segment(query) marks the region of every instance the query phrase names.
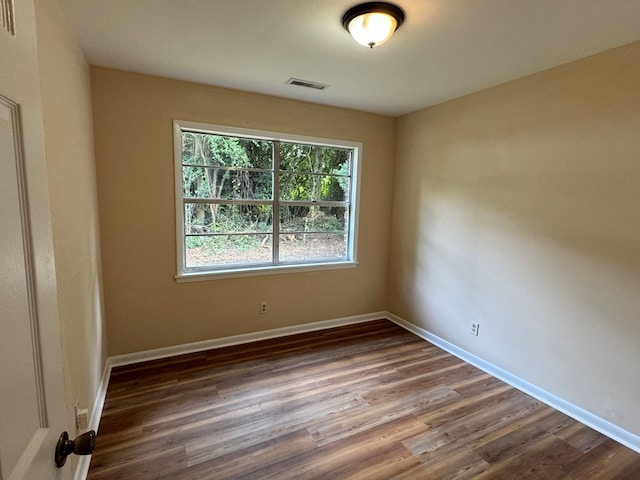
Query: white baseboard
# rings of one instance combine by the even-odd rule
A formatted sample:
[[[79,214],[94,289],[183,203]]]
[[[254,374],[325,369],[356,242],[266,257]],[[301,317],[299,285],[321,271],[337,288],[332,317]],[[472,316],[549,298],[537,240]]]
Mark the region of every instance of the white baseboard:
[[[88,430],[93,430],[97,433],[106,397],[107,389],[112,367],[110,359],[107,358],[96,394],[88,425]],[[76,469],[74,477],[74,480],[86,480],[89,471],[91,456],[80,456]]]
[[[180,345],[109,357],[106,362],[102,378],[96,396],[88,429],[98,430],[106,395],[109,378],[113,367],[127,365],[152,360],[247,343],[360,323],[381,319],[387,319],[418,336],[525,393],[630,448],[640,454],[640,437],[513,374],[413,324],[390,312],[384,311],[269,330]],[[90,456],[80,457],[74,480],[85,480],[89,471]]]
[[[110,358],[112,367],[121,366],[180,355],[264,340],[337,327],[347,325],[367,322],[378,319],[386,319],[386,312],[372,313],[304,324],[221,338],[149,350],[130,354],[118,355]]]
[[[622,444],[640,453],[640,437],[572,403],[525,380],[429,332],[389,312],[384,312],[385,317],[405,329],[476,367],[565,414]]]

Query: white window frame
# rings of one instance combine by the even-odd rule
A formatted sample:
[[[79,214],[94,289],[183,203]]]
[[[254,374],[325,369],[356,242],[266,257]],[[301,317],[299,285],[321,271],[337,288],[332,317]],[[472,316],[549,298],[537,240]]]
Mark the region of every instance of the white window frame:
[[[177,259],[177,274],[175,278],[178,283],[209,280],[234,277],[252,276],[351,268],[357,267],[358,203],[360,187],[360,167],[362,151],[362,144],[358,142],[322,138],[284,133],[241,128],[179,120],[173,120],[174,142],[176,243]],[[186,240],[184,209],[182,159],[182,131],[192,131],[217,135],[245,137],[262,140],[287,142],[330,147],[347,148],[352,149],[351,176],[351,187],[349,191],[349,233],[346,259],[313,262],[261,265],[227,265],[212,267],[186,268]],[[275,208],[279,201],[274,197],[274,220],[279,217]]]

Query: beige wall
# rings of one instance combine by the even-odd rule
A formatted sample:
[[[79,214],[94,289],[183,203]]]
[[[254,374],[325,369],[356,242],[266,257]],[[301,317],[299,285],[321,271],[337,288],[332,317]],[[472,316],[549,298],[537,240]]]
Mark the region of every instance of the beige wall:
[[[395,119],[376,115],[101,68],[92,67],[92,87],[103,256],[109,354],[114,355],[378,311],[385,309],[387,292],[389,222],[393,171]],[[176,119],[363,142],[358,256],[359,266],[354,269],[229,279],[176,284],[176,262],[172,120]],[[269,302],[269,314],[259,316],[257,307],[262,300]]]
[[[389,310],[455,344],[634,433],[640,434],[640,383],[638,379],[640,349],[640,42],[402,117],[398,125]],[[481,324],[478,338],[469,333],[471,320]]]
[[[67,389],[71,410],[75,401],[79,400],[81,406],[89,408],[93,406],[106,358],[106,338],[104,334],[102,298],[100,250],[91,105],[89,68],[82,53],[73,39],[55,3],[50,0],[37,0],[36,11],[46,155],[50,194],[50,201],[58,292],[58,305],[62,334],[63,351],[68,384]]]

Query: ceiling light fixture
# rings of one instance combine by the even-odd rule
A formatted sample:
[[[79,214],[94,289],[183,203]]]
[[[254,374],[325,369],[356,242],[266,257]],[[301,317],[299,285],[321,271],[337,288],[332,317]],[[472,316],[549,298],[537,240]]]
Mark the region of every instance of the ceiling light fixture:
[[[394,32],[398,29],[403,22],[405,17],[404,11],[396,5],[384,2],[367,2],[355,6],[346,11],[342,19],[343,26],[352,36],[357,42],[370,48],[380,45],[389,39]]]

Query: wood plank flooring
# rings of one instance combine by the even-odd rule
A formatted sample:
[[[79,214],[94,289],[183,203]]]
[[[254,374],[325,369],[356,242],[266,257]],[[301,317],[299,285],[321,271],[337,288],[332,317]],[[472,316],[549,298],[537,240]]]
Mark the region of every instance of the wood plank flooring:
[[[640,455],[471,366],[386,320],[366,323],[203,352],[113,369],[88,480],[149,479],[195,480],[252,479],[444,479],[520,479],[640,480]]]

